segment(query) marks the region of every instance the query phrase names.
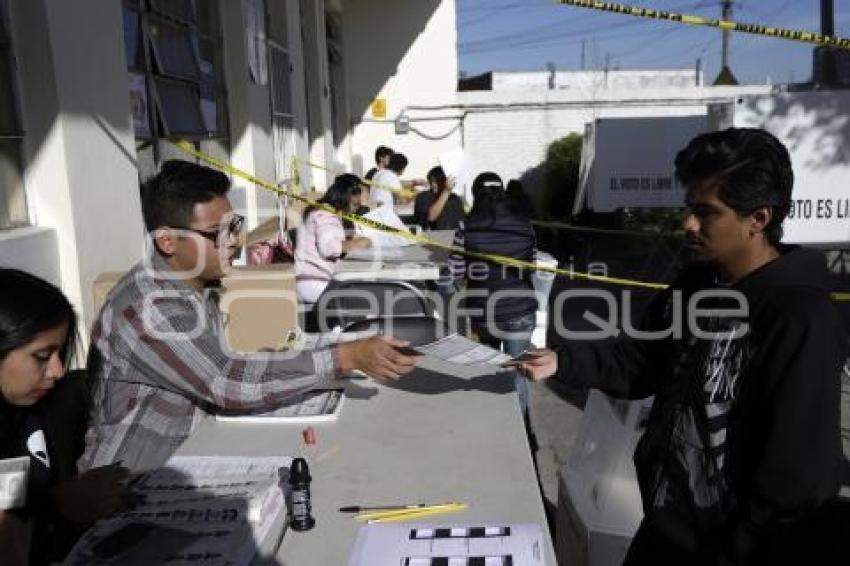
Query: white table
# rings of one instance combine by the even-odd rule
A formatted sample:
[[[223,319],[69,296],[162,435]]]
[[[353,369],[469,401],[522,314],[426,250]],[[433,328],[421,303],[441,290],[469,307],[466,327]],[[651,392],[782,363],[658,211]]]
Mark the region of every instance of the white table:
[[[385,248],[372,248],[354,251],[344,259],[337,262],[333,276],[335,280],[341,281],[357,279],[380,280],[435,281],[440,277],[439,266],[448,256],[449,252],[437,246],[416,243],[408,246]],[[455,231],[450,230],[424,232],[424,236],[444,245],[451,245]]]
[[[304,566],[346,565],[359,525],[348,515],[336,511],[344,505],[384,505],[423,502],[463,501],[470,506],[463,512],[426,519],[431,524],[525,522],[538,523],[545,532],[547,564],[555,566],[554,555],[525,432],[511,381],[506,375],[464,379],[418,367],[410,376],[392,387],[364,379],[347,384],[363,398],[348,397],[337,422],[313,425],[319,442],[308,450],[302,440],[302,425],[257,425],[215,422],[212,418],[202,422],[180,451],[184,454],[230,455],[306,455],[311,461],[313,511],[317,524],[312,531],[299,533],[288,529],[275,557],[280,564]]]

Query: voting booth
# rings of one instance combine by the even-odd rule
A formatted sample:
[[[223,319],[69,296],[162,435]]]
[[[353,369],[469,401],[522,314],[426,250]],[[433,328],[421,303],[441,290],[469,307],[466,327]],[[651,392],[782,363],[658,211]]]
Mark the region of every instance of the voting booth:
[[[687,116],[623,118],[601,118],[587,124],[583,143],[579,184],[573,214],[578,213],[583,205],[597,212],[610,212],[624,208],[675,208],[684,206],[685,188],[679,184],[674,175],[674,157],[692,138],[708,130],[709,120],[706,114]]]
[[[556,546],[558,563],[580,566],[620,566],[643,516],[640,496],[632,458],[636,444],[644,430],[653,399],[631,402],[611,399],[596,389],[590,391],[578,435],[567,465],[560,470]]]

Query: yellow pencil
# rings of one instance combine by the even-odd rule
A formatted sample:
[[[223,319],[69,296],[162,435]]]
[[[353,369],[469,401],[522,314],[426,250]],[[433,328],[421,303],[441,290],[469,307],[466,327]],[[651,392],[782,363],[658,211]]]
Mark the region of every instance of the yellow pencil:
[[[467,504],[459,503],[452,506],[443,506],[439,508],[431,509],[424,509],[412,510],[401,512],[386,513],[380,516],[367,519],[369,523],[381,523],[392,522],[411,521],[442,514],[461,511],[467,508]]]
[[[416,507],[404,508],[397,508],[375,509],[361,512],[354,516],[355,519],[362,520],[368,520],[380,518],[387,516],[415,512],[447,509],[451,510],[465,504],[454,502],[443,503],[430,505],[421,505]]]

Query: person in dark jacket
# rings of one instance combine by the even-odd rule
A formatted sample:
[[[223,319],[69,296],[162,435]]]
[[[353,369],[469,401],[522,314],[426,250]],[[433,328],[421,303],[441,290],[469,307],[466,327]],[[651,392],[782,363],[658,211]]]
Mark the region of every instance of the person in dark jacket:
[[[129,472],[119,466],[108,466],[77,475],[76,462],[83,450],[88,406],[87,385],[79,373],[66,378],[66,368],[74,353],[76,317],[71,304],[56,287],[30,274],[15,269],[0,269],[0,384],[0,459],[29,457],[28,482],[24,506],[0,512],[0,560],[4,565],[20,564],[39,565],[62,559],[80,534],[90,523],[123,507],[130,497],[125,482]]]
[[[790,210],[793,175],[788,151],[774,136],[760,129],[729,129],[697,136],[676,156],[676,175],[687,189],[688,213],[682,224],[696,261],[686,266],[669,289],[656,296],[646,312],[642,330],[664,332],[657,337],[621,337],[612,342],[572,342],[558,352],[543,350],[519,368],[528,376],[539,380],[554,374],[560,379],[596,387],[612,395],[631,399],[656,395],[646,430],[636,449],[634,458],[645,514],[627,555],[626,564],[812,564],[847,563],[846,542],[838,539],[834,500],[839,490],[843,458],[840,431],[840,372],[846,356],[846,339],[839,316],[830,300],[827,265],[821,253],[781,244],[782,222]]]
[[[429,171],[426,177],[430,188],[419,193],[416,197],[414,205],[414,216],[421,227],[426,230],[456,230],[465,215],[462,199],[453,193],[454,180],[447,177],[442,167],[436,166]]]
[[[480,311],[470,317],[473,332],[478,335],[480,341],[515,357],[529,348],[536,321],[535,315],[537,304],[529,271],[477,258],[469,258],[454,252],[449,259],[449,268],[453,279],[467,278],[465,307],[471,312]],[[473,183],[473,208],[463,223],[456,231],[454,245],[473,252],[505,256],[528,262],[534,262],[536,243],[534,231],[528,218],[517,214],[508,204],[502,180],[495,172],[480,173]],[[515,381],[523,416],[528,412],[528,387],[524,378],[517,373]]]
[[[534,218],[534,208],[530,197],[525,191],[522,182],[516,179],[511,179],[506,186],[506,194],[509,203],[517,213],[530,218]]]

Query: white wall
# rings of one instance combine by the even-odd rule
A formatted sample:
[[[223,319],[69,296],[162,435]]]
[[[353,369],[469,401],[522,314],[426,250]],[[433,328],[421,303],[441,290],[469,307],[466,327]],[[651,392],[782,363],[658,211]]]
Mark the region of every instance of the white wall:
[[[48,281],[57,286],[61,286],[61,277],[59,269],[58,242],[55,230],[49,228],[31,227],[26,227],[17,229],[0,231],[0,267],[21,269]]]
[[[13,40],[19,67],[25,147],[27,198],[35,225],[55,230],[55,242],[36,233],[32,244],[44,247],[45,256],[17,257],[12,262],[38,273],[45,272],[44,258],[51,257],[50,247],[58,244],[58,272],[62,288],[81,315],[83,337],[94,318],[91,284],[99,273],[127,269],[141,257],[143,234],[130,111],[120,3],[97,0],[19,0],[11,2]],[[18,247],[27,254],[36,254],[31,247]]]
[[[639,90],[620,88],[599,89],[591,96],[576,90],[554,90],[543,89],[511,90],[499,92],[477,91],[457,93],[457,106],[453,108],[436,107],[430,110],[418,110],[417,117],[456,115],[455,121],[433,122],[445,128],[462,121],[463,145],[469,159],[473,177],[481,171],[494,171],[505,179],[518,178],[531,169],[542,164],[548,144],[570,133],[584,133],[584,124],[597,118],[626,117],[681,116],[705,113],[705,105],[710,102],[732,101],[741,94],[770,92],[770,87],[759,86],[729,87],[693,87],[684,88],[650,88]],[[408,157],[413,161],[419,161],[421,156],[430,156],[440,146],[436,144]]]
[[[341,162],[355,172],[364,174],[374,163],[374,150],[379,145],[387,145],[408,156],[410,162],[406,177],[422,177],[437,161],[440,154],[460,145],[461,139],[459,129],[442,140],[429,140],[414,132],[404,135],[395,135],[393,120],[406,110],[412,119],[412,126],[427,136],[441,137],[458,125],[457,112],[448,108],[445,112],[431,112],[427,122],[416,121],[423,114],[414,107],[452,105],[456,104],[457,72],[455,0],[418,0],[414,2],[388,2],[384,0],[349,0],[343,3],[344,44],[348,79],[347,88],[352,121],[351,156],[337,155]],[[372,118],[370,104],[377,97],[387,101],[387,119],[377,121]],[[449,117],[444,120],[431,120],[439,115]]]
[[[587,96],[600,89],[639,89],[664,87],[685,88],[703,84],[703,74],[692,69],[678,69],[674,70],[612,70],[607,72],[601,71],[555,71],[554,86],[556,90],[577,90]],[[532,88],[544,89],[548,88],[550,73],[546,71],[536,71],[532,72],[492,72],[492,90],[496,91]]]

